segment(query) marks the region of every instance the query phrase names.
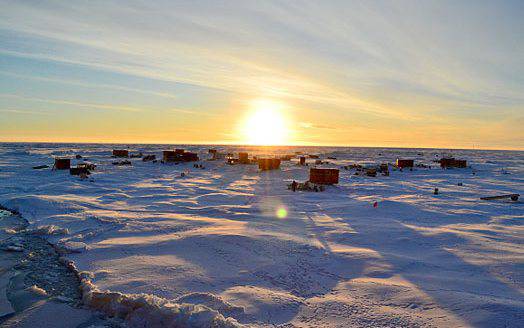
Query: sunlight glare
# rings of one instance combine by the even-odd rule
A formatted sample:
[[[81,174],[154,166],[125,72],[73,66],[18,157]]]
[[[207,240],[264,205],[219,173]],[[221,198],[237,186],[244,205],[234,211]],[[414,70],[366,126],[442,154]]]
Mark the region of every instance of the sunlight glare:
[[[251,102],[248,114],[241,128],[241,133],[244,140],[247,144],[256,145],[282,145],[289,141],[289,137],[288,133],[289,129],[286,117],[283,112],[284,105],[277,102],[265,99],[259,99]]]

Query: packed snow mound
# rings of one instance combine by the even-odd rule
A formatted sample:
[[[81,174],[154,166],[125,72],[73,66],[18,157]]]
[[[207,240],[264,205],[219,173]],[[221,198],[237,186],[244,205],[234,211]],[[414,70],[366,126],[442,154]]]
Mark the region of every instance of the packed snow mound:
[[[116,292],[105,292],[99,291],[92,283],[87,280],[83,280],[82,284],[83,300],[90,308],[98,310],[111,317],[116,317],[124,320],[129,327],[147,327],[154,328],[173,327],[182,328],[186,327],[203,328],[207,327],[218,328],[227,328],[242,327],[234,318],[226,318],[217,311],[203,305],[197,304],[181,304],[173,303],[165,299],[153,295],[143,294],[124,294]]]
[[[213,294],[209,293],[194,292],[182,296],[176,299],[176,303],[184,303],[197,304],[204,305],[221,313],[230,316],[242,314],[244,313],[244,308],[237,306],[225,301],[221,298]]]
[[[216,310],[201,304],[176,303],[163,298],[147,294],[125,294],[117,292],[101,291],[91,282],[92,272],[79,272],[74,263],[62,257],[62,260],[69,269],[76,273],[79,279],[83,302],[91,308],[100,311],[110,317],[115,317],[124,320],[129,328],[171,328],[230,328],[243,327],[234,318],[226,318]],[[217,298],[201,296],[194,299],[207,299],[208,303],[215,304],[221,304],[222,308],[227,308],[227,304]]]

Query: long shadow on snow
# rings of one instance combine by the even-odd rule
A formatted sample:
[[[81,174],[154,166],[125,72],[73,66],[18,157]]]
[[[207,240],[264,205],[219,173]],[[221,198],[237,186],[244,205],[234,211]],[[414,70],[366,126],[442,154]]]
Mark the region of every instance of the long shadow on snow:
[[[395,219],[377,217],[376,221],[350,225],[357,233],[332,235],[339,243],[344,242],[348,245],[372,249],[380,253],[386,262],[392,265],[388,274],[398,274],[412,283],[429,296],[444,309],[455,314],[463,320],[476,327],[495,327],[518,326],[524,319],[524,297],[518,290],[496,278],[490,273],[488,268],[469,263],[444,248],[460,244],[465,244],[469,242],[453,233],[442,233],[431,236],[420,233],[412,229]],[[404,204],[404,206],[414,207],[412,213],[418,213],[422,216],[423,210],[412,205]],[[446,224],[452,218],[461,223],[459,215],[447,215]],[[340,214],[349,222],[359,222],[345,213]],[[408,223],[416,222],[412,217]],[[363,203],[362,207],[370,205]],[[382,238],[377,238],[378,232]]]

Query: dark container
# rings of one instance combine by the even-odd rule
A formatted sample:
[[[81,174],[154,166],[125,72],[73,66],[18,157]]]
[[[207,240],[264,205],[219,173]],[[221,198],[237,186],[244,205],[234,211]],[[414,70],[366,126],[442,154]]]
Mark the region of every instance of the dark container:
[[[84,174],[88,175],[91,173],[88,168],[89,167],[83,166],[76,166],[78,167],[73,167],[69,169],[71,175],[79,175]]]
[[[70,164],[70,159],[68,158],[55,158],[54,168],[57,170],[65,170],[70,169],[71,165]]]
[[[299,158],[299,164],[303,166],[305,165],[306,161],[306,157],[302,156]]]
[[[163,151],[163,161],[166,162],[175,162],[177,157],[175,151],[169,150],[167,151]]]
[[[465,160],[458,160],[454,158],[444,158],[440,159],[440,164],[442,168],[466,168],[467,166],[467,161]]]
[[[311,183],[323,185],[328,185],[337,184],[339,181],[339,170],[330,168],[310,168],[310,176],[309,180]]]
[[[130,151],[121,149],[117,149],[112,151],[112,155],[115,157],[125,157],[125,158],[129,157],[129,152]]]
[[[398,168],[412,168],[414,165],[414,160],[412,159],[397,159],[396,164]]]
[[[166,162],[185,162],[198,161],[199,159],[198,154],[189,152],[184,152],[186,151],[178,149],[174,151],[163,151],[163,161]]]

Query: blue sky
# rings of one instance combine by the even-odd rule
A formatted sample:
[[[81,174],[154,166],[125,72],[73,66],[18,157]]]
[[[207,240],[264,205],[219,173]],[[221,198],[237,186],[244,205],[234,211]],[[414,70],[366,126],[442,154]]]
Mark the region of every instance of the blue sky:
[[[291,131],[286,143],[370,146],[407,146],[469,148],[524,148],[524,1],[266,1],[262,2],[248,1],[0,1],[0,116],[0,141],[70,141],[235,143],[244,141],[238,131],[254,99],[266,99],[279,105]]]

